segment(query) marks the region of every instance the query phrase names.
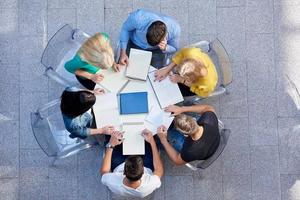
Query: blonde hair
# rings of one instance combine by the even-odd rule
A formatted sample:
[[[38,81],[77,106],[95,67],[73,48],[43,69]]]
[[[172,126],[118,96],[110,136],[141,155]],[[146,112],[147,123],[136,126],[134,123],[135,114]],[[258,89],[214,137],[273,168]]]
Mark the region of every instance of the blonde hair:
[[[183,114],[179,114],[181,115],[177,115],[174,119],[174,124],[177,130],[178,130],[183,133],[187,135],[192,135],[196,133],[198,129],[198,125],[196,121],[193,117]]]
[[[178,65],[177,70],[180,76],[181,76],[187,80],[192,83],[195,83],[200,77],[204,77],[205,76],[207,72],[205,67],[203,66],[202,62],[198,61],[194,59],[186,59]]]
[[[109,39],[102,34],[101,33],[97,33],[91,37],[86,41],[84,43],[78,51],[77,53],[79,54],[80,58],[90,64],[100,68],[105,69],[112,67],[112,66],[114,62],[114,54]]]

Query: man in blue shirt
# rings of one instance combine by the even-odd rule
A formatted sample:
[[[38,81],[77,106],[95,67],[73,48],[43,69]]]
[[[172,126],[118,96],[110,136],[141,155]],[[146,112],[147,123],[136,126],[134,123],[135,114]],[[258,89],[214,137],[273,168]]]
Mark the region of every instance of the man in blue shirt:
[[[123,24],[120,36],[120,45],[121,49],[119,63],[124,65],[128,65],[128,57],[130,48],[136,48],[141,49],[148,50],[153,52],[153,57],[151,63],[154,67],[162,67],[162,60],[164,60],[166,54],[171,54],[177,51],[179,47],[180,27],[178,23],[173,19],[167,16],[142,9],[139,9],[134,12],[130,14],[126,21]]]

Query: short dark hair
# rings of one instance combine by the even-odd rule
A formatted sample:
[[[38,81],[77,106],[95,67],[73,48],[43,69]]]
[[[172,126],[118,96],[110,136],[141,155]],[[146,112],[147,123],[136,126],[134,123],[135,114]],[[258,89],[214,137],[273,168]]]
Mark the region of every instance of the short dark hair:
[[[166,26],[163,22],[159,21],[156,21],[152,23],[148,28],[146,36],[148,44],[152,45],[150,46],[154,46],[158,45],[165,36],[167,31],[167,27]]]
[[[87,91],[76,91],[74,92],[65,90],[62,94],[61,99],[61,104],[60,106],[62,113],[70,117],[76,117],[88,111],[95,103],[96,99],[95,95],[91,92]]]
[[[124,174],[129,181],[136,181],[140,180],[144,172],[144,168],[143,159],[139,156],[128,156],[125,162],[124,170]]]

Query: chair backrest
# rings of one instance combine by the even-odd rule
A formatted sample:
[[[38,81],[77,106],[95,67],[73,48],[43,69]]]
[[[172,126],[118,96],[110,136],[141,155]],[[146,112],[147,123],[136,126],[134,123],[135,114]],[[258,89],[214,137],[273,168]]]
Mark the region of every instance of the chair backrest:
[[[231,83],[232,81],[232,74],[231,63],[228,54],[226,50],[220,41],[217,38],[211,42],[210,45],[211,50],[215,53],[218,59],[217,60],[217,64],[221,74],[222,72],[221,80],[222,78],[221,85],[223,85],[225,87]]]
[[[208,167],[220,156],[224,149],[227,144],[230,134],[230,129],[222,129],[220,132],[220,142],[219,146],[216,151],[212,156],[207,159],[197,163],[196,166],[197,168],[204,169]]]
[[[37,142],[43,151],[50,157],[60,157],[67,154],[70,155],[83,145],[87,144],[87,142],[83,140],[77,139],[71,139],[69,136],[70,133],[66,130],[63,122],[62,115],[60,111],[60,99],[52,101],[40,108],[35,112],[31,112],[31,125],[34,136]]]
[[[60,76],[65,80],[69,82],[66,86],[70,85],[74,85],[78,83],[74,75],[65,70],[64,65],[65,63],[73,58],[78,50],[81,46],[84,41],[90,36],[82,31],[78,29],[73,29],[72,25],[66,24],[56,32],[49,41],[42,55],[41,62],[47,69],[52,69]],[[55,78],[54,81],[58,81]]]

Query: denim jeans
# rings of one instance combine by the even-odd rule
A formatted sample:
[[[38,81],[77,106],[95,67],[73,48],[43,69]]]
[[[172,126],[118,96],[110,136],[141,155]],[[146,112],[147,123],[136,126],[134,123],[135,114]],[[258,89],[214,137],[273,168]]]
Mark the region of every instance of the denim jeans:
[[[180,153],[184,143],[184,139],[185,139],[184,135],[177,130],[173,125],[168,131],[167,137],[168,141],[175,150]]]

